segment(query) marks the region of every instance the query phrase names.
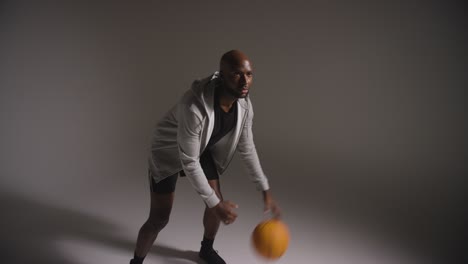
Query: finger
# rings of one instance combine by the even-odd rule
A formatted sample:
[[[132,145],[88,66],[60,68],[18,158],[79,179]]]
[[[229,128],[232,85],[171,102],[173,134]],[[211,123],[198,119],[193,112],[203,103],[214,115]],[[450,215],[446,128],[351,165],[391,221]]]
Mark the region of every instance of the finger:
[[[234,222],[236,219],[236,217],[232,217],[228,220],[229,224]]]
[[[228,206],[226,206],[224,212],[225,212],[225,216],[227,217],[232,214],[235,214],[234,208],[235,210],[235,208]]]
[[[229,207],[234,208],[238,208],[238,205],[230,201],[228,201],[226,202]]]
[[[275,213],[273,216],[274,219],[280,219],[281,218],[281,214],[279,213]]]
[[[231,221],[231,222],[237,218],[237,214],[233,213],[231,214],[229,214],[227,218],[227,220]]]
[[[274,218],[279,219],[281,216],[281,210],[279,208],[275,207],[273,211]]]
[[[237,217],[237,213],[235,211],[231,210],[229,209],[230,208],[226,209],[225,213],[222,218],[223,221],[230,220]]]
[[[237,218],[238,215],[236,215],[238,214],[233,211],[231,211],[229,215],[230,218],[235,218],[233,219]]]
[[[222,222],[226,225],[228,225],[234,222],[236,218],[234,217],[235,218],[231,218],[233,217],[229,218]]]

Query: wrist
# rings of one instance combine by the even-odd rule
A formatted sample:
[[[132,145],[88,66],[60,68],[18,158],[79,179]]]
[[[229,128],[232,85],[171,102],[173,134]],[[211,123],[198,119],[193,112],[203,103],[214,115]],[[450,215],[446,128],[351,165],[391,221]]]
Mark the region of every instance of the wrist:
[[[269,189],[267,190],[266,190],[262,192],[263,198],[264,201],[268,201],[272,199],[272,197],[270,189]]]

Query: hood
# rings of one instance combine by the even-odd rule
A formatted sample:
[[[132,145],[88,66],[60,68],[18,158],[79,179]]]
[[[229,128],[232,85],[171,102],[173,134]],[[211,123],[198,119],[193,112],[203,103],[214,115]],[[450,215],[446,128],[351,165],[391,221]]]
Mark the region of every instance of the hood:
[[[195,80],[192,84],[191,89],[194,95],[201,104],[205,106],[206,113],[213,113],[214,109],[214,94],[215,88],[221,84],[220,75],[218,71],[215,71],[211,76],[201,79]],[[238,105],[246,109],[248,108],[249,94],[247,97],[238,99]]]

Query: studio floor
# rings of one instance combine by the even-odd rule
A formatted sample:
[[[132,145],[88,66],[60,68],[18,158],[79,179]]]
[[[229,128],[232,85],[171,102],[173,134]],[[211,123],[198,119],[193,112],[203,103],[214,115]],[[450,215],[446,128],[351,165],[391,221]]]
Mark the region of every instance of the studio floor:
[[[133,253],[135,239],[139,228],[146,217],[149,204],[149,193],[143,180],[128,182],[125,193],[116,183],[107,186],[111,193],[97,193],[93,189],[77,198],[51,199],[42,201],[4,195],[3,204],[11,212],[5,220],[10,224],[2,232],[7,239],[2,248],[7,250],[4,256],[9,263],[55,263],[65,264],[128,263]],[[365,232],[340,226],[339,221],[328,219],[314,209],[305,207],[288,195],[278,195],[283,214],[283,221],[288,225],[290,233],[290,242],[287,253],[273,263],[304,264],[316,263],[321,264],[391,264],[419,263],[417,259],[406,252]],[[161,233],[144,263],[203,263],[197,255],[203,230],[202,223],[203,204],[186,179],[179,179],[174,206],[169,224]],[[256,224],[266,218],[262,211],[261,196],[248,181],[227,177],[222,188],[225,197],[239,204],[237,221],[229,226],[221,226],[214,247],[228,263],[271,263],[256,255],[251,246],[251,234]],[[17,236],[18,233],[28,234],[22,237]],[[308,194],[304,193],[303,198],[307,199]],[[277,188],[281,192],[282,188]]]

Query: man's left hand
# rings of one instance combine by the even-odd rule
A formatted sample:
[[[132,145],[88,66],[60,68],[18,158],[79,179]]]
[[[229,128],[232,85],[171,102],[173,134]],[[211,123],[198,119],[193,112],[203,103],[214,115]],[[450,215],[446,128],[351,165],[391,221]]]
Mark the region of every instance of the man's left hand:
[[[279,219],[281,215],[281,211],[279,207],[274,200],[271,194],[270,190],[268,190],[263,192],[264,206],[264,213],[266,214],[270,213],[274,219]]]

